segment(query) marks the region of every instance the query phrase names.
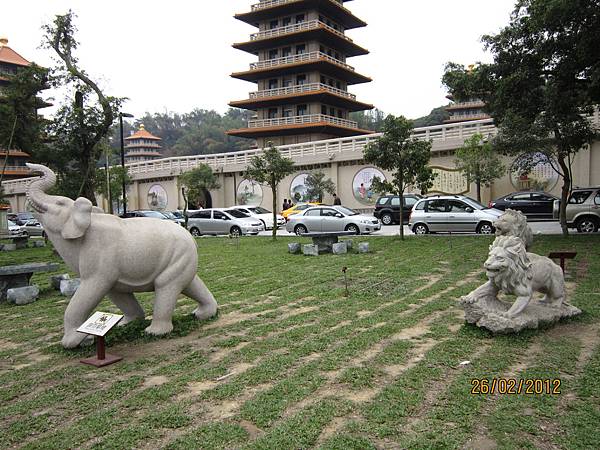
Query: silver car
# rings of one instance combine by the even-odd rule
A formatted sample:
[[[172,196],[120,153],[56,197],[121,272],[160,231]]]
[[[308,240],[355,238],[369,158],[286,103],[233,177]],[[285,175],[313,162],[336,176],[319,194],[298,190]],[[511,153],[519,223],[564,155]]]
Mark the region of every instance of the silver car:
[[[566,208],[566,216],[568,228],[575,228],[581,233],[594,233],[600,229],[600,187],[591,187],[587,188],[579,188],[573,189],[568,200]],[[559,213],[560,199],[554,202],[554,218],[559,219]]]
[[[193,236],[210,235],[230,235],[234,236],[249,235],[255,235],[264,230],[262,223],[255,218],[249,217],[240,211],[228,209],[203,209],[189,215],[188,224],[188,229]]]
[[[29,236],[41,236],[45,237],[45,233],[42,225],[35,219],[31,219],[33,220],[28,220],[25,224],[21,226],[21,234]]]
[[[505,212],[493,208],[489,208],[466,196],[445,195],[425,198],[417,202],[412,209],[409,219],[409,228],[416,234],[423,234],[439,232],[475,232],[481,234],[493,234],[495,230],[492,223]]]
[[[309,232],[329,232],[350,231],[356,234],[367,234],[381,229],[381,224],[377,218],[371,216],[359,214],[351,209],[341,206],[318,206],[307,209],[302,213],[289,216],[286,226],[286,231],[300,235]]]

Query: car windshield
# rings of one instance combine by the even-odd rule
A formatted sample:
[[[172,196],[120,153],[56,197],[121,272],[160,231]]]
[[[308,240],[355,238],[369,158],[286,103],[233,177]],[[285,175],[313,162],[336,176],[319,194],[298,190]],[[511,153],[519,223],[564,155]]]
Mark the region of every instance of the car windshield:
[[[232,216],[236,218],[246,218],[250,216],[238,210],[232,209],[230,210],[226,210],[225,212]]]
[[[10,220],[8,220],[8,225],[9,227],[13,227],[17,226],[16,223]]]
[[[169,212],[162,212],[163,215],[170,219],[175,219],[177,218],[173,213]]]
[[[254,207],[252,208],[248,208],[252,211],[257,214],[268,214],[272,213],[270,211],[265,209],[266,208],[258,207]]]
[[[347,216],[349,216],[358,215],[359,213],[349,208],[343,207],[337,207],[336,209],[340,212]]]
[[[469,197],[465,197],[464,200],[470,206],[477,210],[489,209],[488,208],[488,207],[484,205]]]
[[[144,211],[142,214],[146,217],[162,219],[165,219],[166,217],[165,215],[157,211]]]
[[[174,217],[178,219],[182,219],[184,218],[183,213],[182,213],[178,211],[173,211],[175,212],[171,212],[171,213]]]

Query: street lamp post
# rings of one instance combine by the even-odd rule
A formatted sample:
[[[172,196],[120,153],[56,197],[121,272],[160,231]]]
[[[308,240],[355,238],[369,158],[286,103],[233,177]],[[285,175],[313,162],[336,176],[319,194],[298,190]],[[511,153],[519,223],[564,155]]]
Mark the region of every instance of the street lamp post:
[[[126,175],[125,162],[124,144],[123,127],[123,117],[127,117],[130,118],[134,117],[132,114],[120,112],[119,114],[120,136],[121,165],[122,167],[122,185],[123,207],[123,215],[126,214],[127,209],[126,190],[125,173]]]

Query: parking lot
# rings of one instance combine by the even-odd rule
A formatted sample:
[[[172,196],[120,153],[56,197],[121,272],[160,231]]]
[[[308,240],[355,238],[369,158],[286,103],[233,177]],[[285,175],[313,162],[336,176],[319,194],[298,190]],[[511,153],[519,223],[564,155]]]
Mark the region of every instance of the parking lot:
[[[528,222],[535,236],[537,234],[548,235],[556,235],[561,234],[561,229],[558,221],[546,221],[542,222]],[[399,234],[399,225],[382,226],[381,231],[371,234],[374,236],[393,236]],[[290,236],[294,234],[288,232],[284,229],[279,229],[277,233],[278,236]],[[415,235],[405,224],[404,229],[405,235]],[[260,236],[271,236],[272,232],[270,230],[259,233]],[[449,233],[440,233],[434,235],[441,236],[448,236]],[[473,234],[475,233],[453,233],[457,235],[464,235]],[[570,233],[576,233],[576,230],[572,229]]]

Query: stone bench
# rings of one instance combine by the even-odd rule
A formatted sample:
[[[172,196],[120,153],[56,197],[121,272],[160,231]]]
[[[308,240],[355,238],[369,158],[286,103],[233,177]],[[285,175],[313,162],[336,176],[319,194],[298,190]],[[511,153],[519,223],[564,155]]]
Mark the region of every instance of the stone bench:
[[[6,301],[8,289],[28,286],[33,273],[57,271],[59,267],[59,263],[28,263],[30,264],[13,265],[0,267],[0,302]]]
[[[14,250],[27,248],[27,244],[28,242],[29,236],[11,236],[2,238],[12,241],[12,244],[0,244],[2,250],[6,251],[10,251]]]
[[[305,233],[300,236],[304,237],[308,237],[312,238],[313,243],[318,249],[318,253],[332,253],[333,244],[338,243],[338,238],[342,236],[348,236],[355,235],[355,233],[350,231],[342,231],[340,232],[317,232]]]

